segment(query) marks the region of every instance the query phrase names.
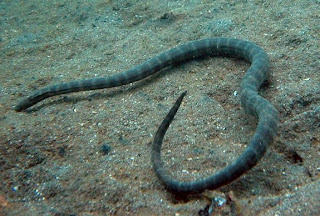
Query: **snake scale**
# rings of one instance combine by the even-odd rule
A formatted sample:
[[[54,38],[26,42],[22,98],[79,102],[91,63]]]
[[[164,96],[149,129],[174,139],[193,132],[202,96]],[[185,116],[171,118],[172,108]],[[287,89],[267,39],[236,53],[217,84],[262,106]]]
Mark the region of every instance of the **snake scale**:
[[[178,193],[198,193],[208,189],[215,189],[220,187],[233,181],[256,165],[266,151],[267,147],[273,140],[277,133],[279,120],[278,113],[276,109],[269,101],[258,95],[258,90],[269,74],[270,63],[267,55],[263,49],[256,45],[248,41],[228,38],[209,38],[190,42],[164,52],[135,67],[124,72],[109,76],[69,82],[48,86],[34,92],[29,96],[20,101],[13,109],[17,111],[22,111],[49,97],[74,92],[108,88],[124,85],[140,80],[149,76],[168,66],[181,63],[196,58],[204,56],[227,56],[241,58],[252,63],[242,80],[240,87],[240,95],[241,105],[247,113],[253,115],[258,118],[258,124],[254,135],[250,143],[243,152],[236,160],[216,173],[206,178],[200,180],[189,182],[184,182],[174,179],[166,170],[163,166],[161,158],[161,147],[164,136],[179,107],[186,92],[182,93],[173,106],[165,118],[156,132],[152,146],[152,162],[155,173],[168,190]]]

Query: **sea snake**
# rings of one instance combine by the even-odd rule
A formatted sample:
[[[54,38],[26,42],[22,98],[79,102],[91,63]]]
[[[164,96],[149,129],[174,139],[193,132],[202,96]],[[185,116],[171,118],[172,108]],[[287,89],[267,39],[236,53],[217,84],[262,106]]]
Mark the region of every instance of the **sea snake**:
[[[17,111],[22,111],[49,97],[74,92],[108,88],[124,85],[143,79],[170,65],[181,63],[196,58],[204,56],[229,56],[243,59],[251,63],[251,65],[242,80],[240,87],[240,98],[242,106],[246,112],[257,117],[259,121],[254,135],[250,143],[239,157],[233,162],[218,172],[208,177],[201,180],[189,182],[184,182],[176,180],[166,171],[161,160],[161,149],[162,141],[166,131],[179,107],[186,92],[182,93],[161,124],[155,135],[152,146],[152,162],[154,171],[160,180],[170,191],[180,193],[198,193],[208,189],[215,189],[220,187],[233,181],[252,168],[261,158],[277,133],[279,120],[277,109],[267,100],[258,95],[258,90],[265,80],[269,73],[270,64],[269,59],[265,51],[258,46],[250,42],[236,39],[226,38],[211,38],[193,41],[169,50],[162,53],[133,68],[121,73],[110,76],[69,82],[46,87],[36,91],[21,101],[13,109]]]

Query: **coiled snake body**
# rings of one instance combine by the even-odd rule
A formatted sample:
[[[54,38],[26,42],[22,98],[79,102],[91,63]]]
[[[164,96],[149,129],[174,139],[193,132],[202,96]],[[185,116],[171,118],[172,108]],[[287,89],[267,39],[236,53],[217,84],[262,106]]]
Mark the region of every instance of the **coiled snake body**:
[[[241,82],[240,91],[241,103],[246,112],[257,117],[259,121],[254,135],[250,143],[241,155],[233,162],[218,172],[204,179],[191,182],[183,182],[173,179],[169,173],[164,169],[161,159],[161,146],[164,135],[180,105],[183,98],[186,92],[182,93],[161,124],[155,135],[152,147],[152,160],[154,171],[158,177],[170,191],[181,193],[196,193],[201,192],[207,189],[215,189],[231,182],[253,167],[259,161],[266,151],[267,147],[272,141],[277,132],[279,119],[277,110],[269,101],[258,95],[258,90],[268,75],[270,65],[268,56],[262,48],[250,42],[236,39],[224,38],[213,38],[194,41],[188,43],[164,52],[133,68],[121,73],[110,76],[70,82],[49,86],[34,92],[15,106],[13,110],[20,111],[27,109],[40,101],[52,96],[74,92],[106,88],[124,85],[140,80],[147,77],[168,66],[203,56],[228,56],[240,58],[252,63]]]

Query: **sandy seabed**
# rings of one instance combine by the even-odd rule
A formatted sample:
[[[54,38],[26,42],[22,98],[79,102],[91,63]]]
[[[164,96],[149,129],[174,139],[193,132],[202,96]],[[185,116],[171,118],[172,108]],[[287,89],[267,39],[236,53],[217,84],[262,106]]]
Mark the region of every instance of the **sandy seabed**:
[[[0,215],[7,215],[248,215],[318,215],[320,211],[320,16],[320,2],[316,0],[300,0],[268,1],[252,0],[242,1],[212,0],[166,1],[129,0],[65,1],[5,1],[0,1],[0,176]],[[25,112],[16,112],[11,109],[21,98],[42,87],[62,82],[115,74],[137,65],[163,51],[192,40],[214,37],[228,37],[249,40],[263,47],[270,56],[272,67],[271,75],[260,91],[261,95],[271,101],[279,111],[281,122],[279,134],[258,165],[234,182],[212,192],[181,198],[167,191],[154,174],[150,160],[153,134],[179,94],[185,90],[189,91],[164,140],[163,157],[166,166],[177,179],[188,181],[203,178],[216,172],[235,159],[247,145],[255,131],[256,119],[247,116],[241,107],[238,93],[242,77],[249,66],[245,61],[231,58],[206,58],[192,61],[163,70],[158,74],[139,82],[118,88],[76,93],[46,99]],[[214,207],[211,214],[206,208],[216,198],[229,200],[220,207]]]

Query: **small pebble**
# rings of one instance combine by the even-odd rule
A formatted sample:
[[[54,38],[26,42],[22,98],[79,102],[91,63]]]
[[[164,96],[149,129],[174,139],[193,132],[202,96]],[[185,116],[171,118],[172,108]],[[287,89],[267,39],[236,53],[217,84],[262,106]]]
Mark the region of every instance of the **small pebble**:
[[[111,148],[109,145],[105,144],[103,146],[102,144],[101,151],[103,155],[106,155],[110,152]]]

